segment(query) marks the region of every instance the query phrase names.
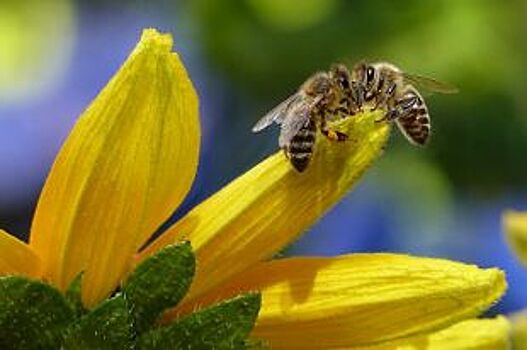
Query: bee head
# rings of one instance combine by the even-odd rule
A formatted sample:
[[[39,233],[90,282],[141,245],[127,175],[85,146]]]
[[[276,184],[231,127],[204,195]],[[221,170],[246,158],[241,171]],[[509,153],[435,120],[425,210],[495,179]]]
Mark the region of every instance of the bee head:
[[[336,64],[331,67],[330,73],[330,77],[341,89],[346,90],[350,88],[350,83],[351,77],[347,67],[342,64]]]
[[[375,77],[375,71],[374,67],[370,65],[366,67],[366,73],[365,77],[366,81],[365,81],[367,85],[371,85],[372,84]]]
[[[358,81],[363,84],[367,87],[371,87],[374,81],[376,73],[375,72],[376,70],[374,66],[365,62],[360,62],[353,67],[353,79]]]
[[[331,93],[333,85],[332,81],[327,74],[323,73],[318,73],[313,76],[306,82],[304,86],[304,90],[306,94],[312,96],[327,95]]]

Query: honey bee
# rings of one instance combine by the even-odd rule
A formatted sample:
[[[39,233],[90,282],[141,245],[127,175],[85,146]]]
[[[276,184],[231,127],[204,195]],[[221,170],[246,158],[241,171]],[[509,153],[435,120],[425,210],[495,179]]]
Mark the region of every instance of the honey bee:
[[[429,138],[431,127],[429,112],[424,100],[417,87],[432,92],[447,94],[456,93],[457,88],[430,78],[403,72],[397,67],[389,63],[381,62],[369,64],[363,62],[354,66],[352,70],[352,80],[357,82],[360,88],[359,97],[355,100],[360,110],[363,104],[367,103],[372,105],[372,110],[382,108],[386,110],[384,117],[378,121],[394,121],[402,133],[410,143],[421,146],[425,145]]]
[[[316,73],[304,82],[297,92],[278,105],[261,118],[251,130],[256,133],[275,123],[281,126],[278,143],[293,166],[299,172],[303,172],[308,166],[313,154],[318,130],[329,139],[333,141],[344,141],[348,138],[347,134],[331,129],[326,122],[337,115],[347,113],[348,109],[340,103],[346,100],[334,71],[329,73],[325,72]],[[349,79],[349,73],[346,78]]]
[[[343,116],[351,116],[361,111],[361,107],[364,103],[364,88],[363,83],[352,79],[352,75],[344,64],[335,64],[331,67],[330,76],[337,86],[341,96],[338,107],[334,111]]]

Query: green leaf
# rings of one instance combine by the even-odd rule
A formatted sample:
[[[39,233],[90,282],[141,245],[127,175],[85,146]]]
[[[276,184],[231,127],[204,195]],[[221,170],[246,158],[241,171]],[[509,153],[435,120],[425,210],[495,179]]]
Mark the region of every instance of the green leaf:
[[[81,271],[70,284],[65,294],[66,299],[70,304],[74,311],[76,316],[79,317],[86,313],[87,311],[82,302],[81,293],[81,286],[83,273]]]
[[[143,350],[160,349],[197,349],[204,350],[243,349],[247,348],[246,340],[255,323],[260,308],[261,300],[261,295],[252,293],[242,295],[232,299],[194,313],[168,326],[156,329],[142,335],[139,339],[138,348]]]
[[[175,306],[184,297],[191,283],[195,269],[195,258],[189,242],[185,242],[180,244],[166,247],[140,264],[131,274],[123,287],[123,291],[128,303],[135,322],[136,331],[140,334],[152,328],[155,322],[165,309]]]
[[[59,348],[62,340],[62,332],[73,319],[73,311],[66,300],[60,292],[51,286],[40,281],[32,280],[18,276],[0,277],[0,349],[52,349]]]
[[[115,297],[105,301],[74,323],[67,332],[64,343],[64,349],[122,349],[131,348],[133,344],[133,324],[123,295],[118,295]]]

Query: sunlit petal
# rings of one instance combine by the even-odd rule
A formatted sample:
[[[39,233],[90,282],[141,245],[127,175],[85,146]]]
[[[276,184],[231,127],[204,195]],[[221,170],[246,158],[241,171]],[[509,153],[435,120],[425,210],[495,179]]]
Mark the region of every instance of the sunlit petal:
[[[48,278],[62,289],[81,271],[85,270],[83,281],[83,297],[85,302],[92,304],[107,295],[116,285],[128,267],[132,256],[145,241],[169,216],[180,203],[190,188],[197,166],[199,147],[199,127],[197,97],[185,69],[178,56],[171,52],[172,39],[151,29],[144,32],[142,39],[122,67],[79,119],[56,159],[39,201],[31,232],[31,245],[42,257]]]
[[[251,169],[195,208],[160,237],[141,254],[140,259],[179,239],[190,239],[197,254],[197,274],[191,288],[190,296],[195,296],[259,262],[270,257],[301,234],[314,223],[330,208],[347,193],[376,158],[380,155],[389,135],[389,125],[374,122],[382,116],[381,112],[360,114],[340,121],[338,128],[350,136],[349,141],[338,143],[329,141],[319,134],[314,157],[310,166],[303,174],[295,171],[282,152],[277,152]]]
[[[31,277],[40,277],[41,267],[40,260],[34,251],[24,242],[19,240],[15,237],[0,229],[0,275],[7,275],[12,274],[23,275]]]
[[[362,347],[358,348],[348,348],[355,350],[505,350],[510,348],[509,336],[510,326],[507,320],[503,317],[498,317],[494,319],[474,319],[461,322],[442,330],[429,334],[420,335],[413,337],[400,339],[375,346]]]
[[[527,266],[527,212],[507,211],[503,216],[504,231],[508,242],[511,247],[521,261]]]
[[[238,293],[242,291],[262,290],[263,301],[258,320],[253,332],[253,336],[269,341],[272,349],[324,349],[334,347],[361,346],[447,327],[463,319],[474,317],[491,305],[504,293],[506,286],[504,273],[496,269],[481,269],[477,267],[447,260],[388,254],[356,254],[332,258],[300,258],[282,259],[261,264],[257,267],[235,277],[230,283],[209,292],[205,297],[197,299],[171,312],[167,317],[174,317],[195,308]]]

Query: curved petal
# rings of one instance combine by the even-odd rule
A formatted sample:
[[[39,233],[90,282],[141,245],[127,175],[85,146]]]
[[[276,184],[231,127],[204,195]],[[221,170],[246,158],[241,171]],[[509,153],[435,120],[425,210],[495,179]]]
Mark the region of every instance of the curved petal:
[[[139,260],[149,255],[166,245],[183,238],[191,241],[197,255],[197,271],[189,295],[196,296],[236,274],[273,255],[301,234],[347,193],[371,164],[381,153],[389,135],[390,125],[374,121],[381,118],[381,112],[359,114],[342,120],[335,126],[349,135],[350,140],[340,143],[330,142],[319,134],[313,158],[309,167],[303,174],[295,171],[282,152],[278,152],[257,165],[196,207],[161,236],[140,255]]]
[[[385,343],[375,346],[370,346],[362,348],[351,348],[354,350],[446,350],[504,350],[510,348],[509,334],[510,326],[506,318],[502,317],[498,317],[493,319],[474,319],[461,322],[442,330],[429,334],[419,335],[414,337],[397,340]]]
[[[12,274],[29,276],[30,277],[39,277],[41,273],[41,265],[40,260],[37,255],[25,242],[21,241],[15,237],[0,229],[0,275],[10,275]]]
[[[520,260],[527,266],[527,212],[517,212],[512,210],[504,213],[503,218],[503,222],[505,235],[508,242],[513,251],[514,251]]]
[[[229,283],[212,291],[205,296],[187,303],[172,311],[168,317],[189,312],[197,307],[246,291],[262,290],[262,306],[252,336],[268,341],[272,349],[319,349],[363,346],[402,337],[435,330],[451,325],[463,319],[474,317],[495,302],[504,292],[506,288],[504,273],[496,269],[481,269],[475,266],[446,260],[387,254],[355,254],[331,258],[300,258],[282,259],[262,264],[237,276]]]
[[[114,288],[128,267],[133,255],[144,242],[171,214],[183,199],[190,187],[197,168],[200,134],[196,93],[178,56],[171,52],[172,38],[150,29],[144,31],[140,42],[120,69],[80,118],[57,156],[40,197],[32,227],[30,244],[42,257],[47,277],[60,288],[65,288],[79,272],[85,270],[83,278],[83,300],[90,305],[104,297]]]

